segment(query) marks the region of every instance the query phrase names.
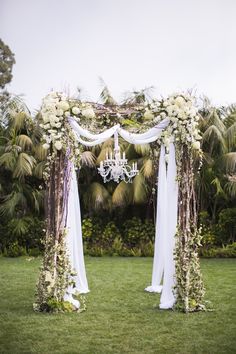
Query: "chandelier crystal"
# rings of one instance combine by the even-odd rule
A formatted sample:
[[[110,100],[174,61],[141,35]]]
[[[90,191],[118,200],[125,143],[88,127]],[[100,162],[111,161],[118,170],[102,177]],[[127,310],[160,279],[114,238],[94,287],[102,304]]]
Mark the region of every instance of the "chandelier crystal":
[[[126,159],[125,152],[121,155],[120,149],[118,141],[118,134],[116,131],[114,134],[114,154],[111,152],[110,154],[106,153],[106,159],[100,162],[100,166],[98,169],[99,174],[102,176],[104,183],[106,183],[112,180],[118,183],[121,181],[128,183],[132,183],[132,178],[139,174],[139,170],[137,168],[137,162],[133,162],[131,167],[128,163],[128,160]]]

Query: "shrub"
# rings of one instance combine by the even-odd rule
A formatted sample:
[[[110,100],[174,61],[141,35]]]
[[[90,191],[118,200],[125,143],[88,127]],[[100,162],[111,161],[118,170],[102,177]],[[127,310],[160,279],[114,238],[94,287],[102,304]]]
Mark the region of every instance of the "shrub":
[[[234,242],[236,241],[236,208],[226,208],[228,209],[224,209],[219,213],[218,230],[218,236],[222,241],[223,244]]]
[[[0,229],[1,233],[0,244],[0,250],[4,251],[4,253],[12,253],[12,250],[17,246],[24,248],[28,253],[30,249],[39,249],[40,251],[43,249],[42,240],[44,233],[43,228],[44,230],[44,222],[36,217],[26,216],[21,218],[14,218],[7,222],[3,225],[1,225]]]
[[[214,257],[221,258],[236,258],[236,242],[232,243],[234,244],[230,244],[224,247],[212,248],[203,250],[202,252],[202,256],[208,258],[216,258]]]
[[[19,245],[17,241],[16,241],[12,243],[7,247],[9,248],[5,248],[3,254],[6,257],[17,257],[22,256],[27,254],[26,249],[23,247]]]
[[[111,248],[112,250],[112,246],[115,239],[119,239],[121,236],[120,232],[117,227],[113,221],[110,221],[105,227],[102,234],[102,243],[104,248]]]
[[[154,225],[151,220],[146,220],[143,224],[141,220],[135,217],[131,219],[126,221],[123,226],[122,235],[123,241],[127,247],[132,248],[139,246],[142,243],[148,243],[150,240],[153,241],[155,236],[155,229]]]

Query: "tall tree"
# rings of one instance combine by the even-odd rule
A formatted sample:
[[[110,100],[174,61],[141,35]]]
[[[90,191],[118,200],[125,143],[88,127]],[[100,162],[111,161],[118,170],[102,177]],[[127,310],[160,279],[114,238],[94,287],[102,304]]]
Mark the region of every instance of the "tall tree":
[[[11,82],[12,78],[12,68],[15,63],[14,53],[11,50],[8,45],[5,44],[1,38],[0,40],[0,90],[1,88],[0,97],[0,102],[2,102],[7,99],[8,95],[7,91],[4,91],[6,85]]]

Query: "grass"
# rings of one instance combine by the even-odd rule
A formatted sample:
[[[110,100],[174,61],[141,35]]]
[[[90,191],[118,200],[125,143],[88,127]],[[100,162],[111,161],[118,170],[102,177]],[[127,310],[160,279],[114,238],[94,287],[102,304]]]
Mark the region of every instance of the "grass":
[[[149,284],[153,259],[147,258],[86,258],[87,273],[91,292],[87,297],[88,310],[80,314],[62,314],[54,315],[34,313],[32,307],[35,286],[40,260],[22,257],[17,259],[0,258],[0,322],[0,353],[18,354],[23,353],[83,354],[130,353],[150,353],[211,354],[236,353],[236,298],[236,261],[232,259],[218,259],[202,260],[202,268],[207,291],[207,299],[211,300],[214,306],[214,311],[206,313],[183,314],[170,311],[162,311],[155,307],[159,302],[159,295],[146,293],[142,290]]]

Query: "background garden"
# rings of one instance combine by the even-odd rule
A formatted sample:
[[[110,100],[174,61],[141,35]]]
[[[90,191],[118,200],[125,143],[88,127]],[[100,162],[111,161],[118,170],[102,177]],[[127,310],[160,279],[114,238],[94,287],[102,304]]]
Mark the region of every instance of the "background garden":
[[[1,95],[0,129],[0,252],[5,256],[15,257],[22,255],[39,256],[43,251],[44,217],[44,199],[45,189],[43,179],[43,173],[46,161],[46,152],[40,141],[42,132],[39,123],[41,118],[39,113],[32,115],[20,97],[10,95],[4,87],[12,80],[11,70],[15,60],[10,48],[1,41],[0,45],[1,67],[0,79]],[[154,247],[155,221],[155,210],[157,183],[157,157],[152,144],[140,145],[131,145],[123,141],[122,146],[130,162],[137,162],[140,172],[134,179],[132,184],[110,182],[105,185],[97,172],[100,161],[104,159],[106,150],[112,148],[113,140],[110,139],[100,146],[87,149],[82,152],[81,167],[78,173],[79,186],[83,223],[83,233],[85,253],[92,256],[112,255],[127,256],[152,256]],[[202,166],[196,177],[196,186],[199,215],[199,224],[203,236],[202,240],[201,257],[236,257],[236,251],[236,118],[236,104],[225,107],[213,107],[206,97],[198,97],[203,156]],[[122,104],[152,102],[151,89],[138,92],[131,92]],[[115,102],[105,84],[100,96],[100,101],[108,107],[112,106]],[[111,125],[113,117],[112,116],[101,121],[102,126]],[[135,127],[136,121],[132,118],[124,122],[125,126]]]

